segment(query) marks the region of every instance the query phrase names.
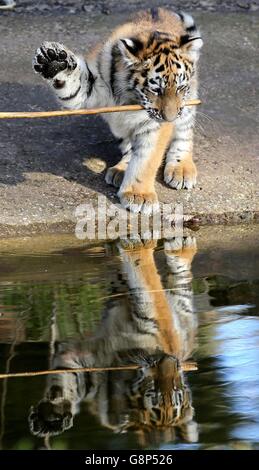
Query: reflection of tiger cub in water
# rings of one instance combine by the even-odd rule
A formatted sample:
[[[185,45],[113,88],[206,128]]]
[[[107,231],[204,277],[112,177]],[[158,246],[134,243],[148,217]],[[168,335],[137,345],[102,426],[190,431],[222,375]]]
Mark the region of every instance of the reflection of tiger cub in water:
[[[74,416],[79,410],[79,404],[83,399],[89,403],[89,411],[98,416],[102,425],[118,432],[133,430],[138,432],[140,440],[144,446],[145,440],[157,436],[158,440],[173,440],[177,428],[184,439],[194,442],[197,438],[196,425],[193,420],[193,410],[191,402],[191,395],[178,362],[187,359],[192,353],[196,328],[193,312],[190,268],[192,259],[196,251],[195,242],[190,237],[165,242],[165,253],[167,274],[159,273],[154,261],[154,250],[152,246],[139,246],[132,251],[120,243],[121,271],[116,282],[112,282],[113,294],[106,307],[102,323],[94,336],[77,343],[60,344],[53,362],[53,368],[100,367],[116,366],[134,363],[140,365],[141,369],[80,374],[49,375],[45,397],[31,410],[29,418],[30,428],[33,433],[39,436],[58,434],[72,426]],[[161,277],[166,278],[166,285],[162,286]]]

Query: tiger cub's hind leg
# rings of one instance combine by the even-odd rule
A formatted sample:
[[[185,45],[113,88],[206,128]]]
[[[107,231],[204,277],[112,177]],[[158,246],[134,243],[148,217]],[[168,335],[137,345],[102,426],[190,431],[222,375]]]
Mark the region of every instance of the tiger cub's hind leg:
[[[120,161],[114,166],[109,168],[106,173],[105,180],[107,184],[112,185],[117,188],[119,188],[121,184],[124,177],[125,172],[128,166],[128,164],[131,158],[131,143],[129,139],[123,139],[121,143],[120,144],[120,148],[122,153],[122,157]]]

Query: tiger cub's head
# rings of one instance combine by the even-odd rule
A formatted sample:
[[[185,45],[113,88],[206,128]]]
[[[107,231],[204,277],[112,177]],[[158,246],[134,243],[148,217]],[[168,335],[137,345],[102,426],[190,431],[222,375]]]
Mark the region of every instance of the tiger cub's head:
[[[181,115],[185,101],[196,86],[196,79],[195,75],[200,48],[202,47],[203,42],[191,16],[185,14],[175,15],[178,19],[179,25],[175,33],[164,29],[141,33],[129,38],[122,38],[119,42],[118,47],[127,69],[126,81],[128,89],[133,92],[138,101],[148,112],[150,117],[160,122],[167,121],[173,121]]]
[[[183,373],[179,367],[178,362],[173,356],[165,355],[154,364],[142,367],[128,376],[124,372],[109,382],[109,395],[105,409],[99,405],[97,413],[102,424],[116,432],[133,432],[138,436],[139,444],[144,446],[174,441],[177,434],[183,439],[189,442],[196,442],[198,438],[197,423],[193,420],[194,412],[190,390],[185,381]],[[104,388],[107,389],[107,383]]]

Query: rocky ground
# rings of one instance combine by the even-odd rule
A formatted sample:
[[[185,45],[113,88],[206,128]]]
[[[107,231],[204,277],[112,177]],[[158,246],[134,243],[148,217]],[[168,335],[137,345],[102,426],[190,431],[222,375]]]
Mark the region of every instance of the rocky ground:
[[[259,116],[259,76],[258,59],[259,1],[187,1],[163,2],[130,0],[97,2],[89,1],[17,1],[16,9],[10,12],[0,12],[0,41],[1,47],[0,90],[0,111],[31,111],[55,109],[56,103],[41,80],[32,72],[31,59],[35,49],[43,40],[61,41],[80,53],[93,46],[103,34],[108,34],[115,25],[127,19],[129,12],[148,5],[158,4],[169,5],[192,11],[203,32],[205,44],[201,61],[200,73],[202,106],[199,110],[197,122],[195,156],[199,172],[198,188],[190,192],[184,191],[176,192],[165,186],[159,176],[157,185],[160,201],[165,202],[182,203],[186,214],[198,216],[202,223],[248,222],[256,219],[259,213],[258,190],[259,140],[258,132]],[[116,144],[100,117],[76,117],[26,121],[0,121],[0,237],[15,236],[44,232],[73,232],[75,224],[74,211],[79,204],[96,200],[97,194],[105,194],[112,202],[116,202],[116,192],[104,183],[104,168],[114,163],[119,156]]]
[[[116,0],[106,0],[102,1],[88,0],[62,0],[58,1],[54,0],[41,1],[37,0],[24,1],[16,0],[16,13],[37,14],[53,14],[57,13],[68,14],[80,13],[80,11],[89,13],[96,12],[107,15],[116,13],[133,11],[139,8],[146,8],[159,5],[172,8],[201,11],[212,11],[229,12],[248,11],[253,12],[259,9],[259,0],[240,0],[236,1],[232,0],[176,0],[172,1],[160,0],[123,0],[119,2]]]

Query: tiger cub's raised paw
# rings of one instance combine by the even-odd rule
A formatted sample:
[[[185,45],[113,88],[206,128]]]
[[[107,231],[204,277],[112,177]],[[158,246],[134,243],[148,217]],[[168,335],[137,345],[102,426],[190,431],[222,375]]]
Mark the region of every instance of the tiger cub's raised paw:
[[[52,42],[45,42],[37,49],[36,54],[33,60],[33,67],[35,72],[41,74],[43,78],[47,79],[51,79],[55,77],[59,72],[63,71],[72,72],[77,67],[77,63],[75,55],[61,44]]]

